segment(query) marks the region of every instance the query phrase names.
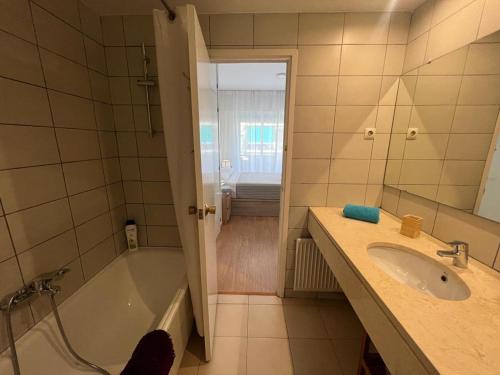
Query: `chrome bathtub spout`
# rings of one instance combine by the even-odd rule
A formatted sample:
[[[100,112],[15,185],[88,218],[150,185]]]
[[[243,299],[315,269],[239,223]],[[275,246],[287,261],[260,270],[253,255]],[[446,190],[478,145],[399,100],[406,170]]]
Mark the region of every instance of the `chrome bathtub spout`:
[[[468,243],[460,241],[453,241],[448,243],[448,245],[452,246],[452,250],[438,250],[437,255],[444,257],[449,257],[453,258],[453,265],[460,268],[467,268],[468,265],[469,247]]]

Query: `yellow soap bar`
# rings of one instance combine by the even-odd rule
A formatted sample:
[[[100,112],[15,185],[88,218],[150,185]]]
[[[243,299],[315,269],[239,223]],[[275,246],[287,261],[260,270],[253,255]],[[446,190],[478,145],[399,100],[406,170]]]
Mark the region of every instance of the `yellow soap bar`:
[[[403,216],[400,233],[411,238],[419,237],[423,221],[423,218],[415,215],[408,214]]]

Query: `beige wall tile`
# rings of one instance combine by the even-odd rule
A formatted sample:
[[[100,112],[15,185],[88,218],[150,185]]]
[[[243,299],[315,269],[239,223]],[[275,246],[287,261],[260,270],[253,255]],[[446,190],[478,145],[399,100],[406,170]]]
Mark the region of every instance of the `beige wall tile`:
[[[125,204],[125,199],[124,194],[123,187],[122,183],[118,182],[107,186],[108,194],[108,198],[109,204],[111,209],[115,208],[121,205]]]
[[[299,46],[298,75],[317,75],[321,76],[330,75],[339,75],[340,56],[341,48],[340,46]]]
[[[481,38],[489,34],[497,31],[500,27],[500,5],[498,0],[486,0],[480,25],[478,34],[478,38]]]
[[[365,202],[363,203],[366,205],[374,207],[379,207],[381,206],[383,190],[383,186],[384,185],[381,184],[377,185],[367,185],[366,188]]]
[[[120,158],[120,163],[122,175],[124,180],[140,180],[141,176],[139,166],[139,162],[138,158],[132,157],[126,157],[124,158]]]
[[[439,185],[437,194],[436,201],[459,209],[473,211],[477,195],[479,188],[478,186],[461,186]]]
[[[402,191],[400,195],[399,203],[397,209],[397,215],[401,218],[405,215],[409,214],[418,216],[423,217],[422,230],[427,233],[432,233],[437,212],[438,207],[438,203],[426,199],[406,192]]]
[[[52,122],[48,100],[45,90],[41,88],[8,79],[0,78],[0,96],[2,99],[0,102],[0,123],[33,125],[46,126],[51,126]]]
[[[355,160],[341,159],[332,160],[330,167],[330,173],[329,182],[332,183],[357,184],[366,184],[368,180],[368,175],[370,164],[370,160]]]
[[[146,225],[150,225],[177,226],[176,220],[175,213],[173,205],[147,204],[144,206],[145,210]]]
[[[477,0],[466,7],[459,11],[431,29],[429,36],[428,49],[427,47],[426,59],[431,60],[444,55],[447,53],[474,41],[476,38],[484,3],[484,0]]]
[[[436,59],[428,62],[427,64],[423,65],[418,68],[418,75],[462,75],[463,73],[469,49],[469,46],[465,46]]]
[[[101,18],[102,26],[103,37],[103,41],[105,46],[121,46],[125,45],[124,31],[123,18],[122,16],[106,16]]]
[[[413,105],[413,101],[415,93],[417,81],[417,77],[413,76],[405,75],[400,78],[399,86],[398,88],[397,99],[396,103],[400,106],[404,106]]]
[[[78,7],[78,0],[35,0],[34,2],[54,14],[58,17],[69,23],[75,27],[79,29],[80,27],[80,21]]]
[[[342,184],[328,184],[328,195],[327,206],[332,207],[344,207],[347,203],[363,205],[365,203],[366,185]]]
[[[347,13],[345,16],[345,23],[343,43],[348,44],[387,44],[390,20],[390,13]]]
[[[96,188],[104,185],[104,178],[101,161],[97,160],[92,161],[87,161],[68,163],[63,164],[64,175],[68,192],[71,195]]]
[[[296,105],[336,105],[338,77],[301,77],[297,77],[296,100]]]
[[[410,27],[408,40],[411,41],[415,39],[430,29],[432,21],[432,16],[434,8],[434,0],[432,1],[426,1],[414,11],[412,15]]]
[[[253,45],[254,40],[253,39],[253,15],[249,14],[223,14],[219,15],[210,15],[210,45],[215,46],[228,46],[235,45],[233,46],[244,45],[249,46]]]
[[[88,75],[87,69],[80,65],[50,52],[44,50],[40,50],[40,54],[47,84],[47,87],[53,89],[87,98],[91,97],[90,85]]]
[[[395,108],[393,125],[392,134],[404,134],[406,135],[409,124],[410,119],[412,112],[412,106],[403,106],[399,105]]]
[[[344,25],[344,14],[340,13],[336,14],[335,13],[327,14],[311,14],[301,13],[299,16],[299,28],[298,45],[342,44],[343,29]]]
[[[7,225],[5,217],[0,217],[0,263],[6,260],[15,255],[13,245],[11,241],[10,236]]]
[[[328,179],[330,163],[330,159],[292,159],[292,183],[327,183]]]
[[[114,105],[113,110],[115,123],[115,127],[117,131],[135,131],[134,124],[134,118],[132,106],[128,105]]]
[[[370,159],[373,144],[373,140],[365,140],[363,134],[351,134],[335,133],[333,139],[332,154],[332,158],[355,159]]]
[[[446,151],[449,134],[419,134],[415,140],[407,140],[404,152],[404,159],[443,159]]]
[[[387,159],[389,145],[390,143],[390,134],[377,134],[373,143],[372,155],[371,156],[372,160],[376,160]]]
[[[100,150],[97,132],[85,130],[63,129],[57,129],[56,134],[62,161],[67,162],[83,160],[97,159],[100,158]]]
[[[106,189],[103,187],[69,197],[69,200],[72,214],[75,225],[79,225],[95,217],[108,211],[109,209]]]
[[[177,227],[173,226],[170,227],[166,226],[147,226],[148,246],[167,246],[180,247],[181,245]]]
[[[164,140],[164,137],[162,133],[155,133],[152,139],[146,132],[142,133],[137,133],[137,140],[138,150],[139,156],[146,157],[165,157],[166,155]]]
[[[396,12],[391,14],[390,24],[388,38],[388,44],[407,44],[410,24],[411,18],[411,12]]]
[[[103,130],[111,130],[111,131],[115,130],[113,118],[113,110],[111,105],[109,104],[94,102],[94,106],[97,128]]]
[[[385,133],[390,134],[392,129],[392,126],[394,118],[395,106],[379,106],[377,113],[376,126],[377,134],[381,134]]]
[[[293,45],[297,44],[298,34],[298,14],[286,14],[257,14],[254,18],[254,45]]]
[[[173,204],[173,200],[172,193],[169,182],[149,182],[143,181],[142,183],[144,203],[169,204]]]
[[[456,106],[455,115],[453,120],[452,133],[493,133],[494,131],[498,115],[499,106]]]
[[[102,36],[102,32],[101,21],[100,17],[89,8],[83,4],[84,3],[79,2],[79,10],[81,22],[81,28],[82,32],[93,39],[101,44],[103,43]]]
[[[290,207],[289,212],[289,228],[305,228],[307,223],[308,209],[307,207]]]
[[[112,104],[131,104],[132,102],[131,98],[130,83],[129,79],[125,77],[110,77],[109,82],[110,86],[110,90],[111,100]]]
[[[327,198],[327,184],[291,184],[290,205],[295,206],[325,206]]]
[[[486,220],[477,216],[471,215],[456,209],[442,205],[440,205],[437,214],[435,226],[432,235],[444,241],[460,240],[468,242],[470,246],[470,255],[487,265],[492,266],[498,249],[500,238],[500,224]]]
[[[103,241],[107,238],[112,234],[112,227],[111,218],[109,212],[107,212],[77,227],[76,228],[76,235],[78,243],[80,254],[83,254],[95,246]]]
[[[120,156],[138,156],[136,137],[133,133],[125,132],[117,132],[116,136],[117,140],[118,148]]]
[[[395,105],[398,91],[399,76],[383,76],[382,78],[381,85],[379,103],[381,105]]]
[[[129,72],[128,72],[130,76],[143,76],[143,56],[141,47],[126,47],[126,55]],[[148,67],[148,74],[152,76],[157,76],[158,74],[156,62],[156,51],[155,47],[146,47],[146,56],[150,59],[150,63]]]
[[[374,105],[378,103],[381,85],[381,77],[377,76],[341,76],[339,79],[337,104],[342,105]]]
[[[87,59],[87,64],[89,68],[96,70],[103,74],[107,74],[107,68],[105,52],[104,47],[98,43],[91,39],[85,36],[84,39],[85,51]]]
[[[118,147],[115,133],[106,131],[98,132],[101,151],[101,156],[104,158],[114,157],[118,156]]]
[[[386,163],[386,160],[371,160],[370,163],[368,179],[368,184],[372,184],[381,185],[384,183],[384,179]]]
[[[81,64],[85,64],[85,54],[82,34],[66,23],[52,15],[40,7],[33,5],[32,10],[34,25],[39,45],[49,50]]]
[[[384,62],[386,51],[386,45],[363,45],[342,45],[342,53],[340,71],[340,75],[382,75],[384,67]]]
[[[415,105],[451,105],[456,103],[460,88],[461,78],[460,76],[420,76],[417,81],[414,101]]]
[[[436,185],[422,185],[414,184],[412,185],[399,185],[399,188],[403,190],[418,196],[434,201],[436,201],[438,187],[437,183]]]
[[[2,1],[0,5],[0,24],[2,25],[2,29],[19,37],[34,43],[36,41],[33,28],[30,6],[28,0],[13,1],[15,2],[7,1]]]
[[[391,137],[389,147],[388,155],[388,159],[401,159],[403,158],[404,150],[406,143],[406,135],[404,134],[392,134]]]
[[[385,60],[383,72],[384,75],[398,75],[402,74],[403,66],[405,57],[406,47],[405,45],[388,45],[385,57]]]
[[[334,126],[335,106],[296,106],[294,116],[294,132],[314,132],[329,133],[333,131]]]
[[[109,184],[117,182],[122,180],[122,177],[120,167],[120,162],[118,158],[110,158],[106,159],[103,159],[103,165],[105,180],[107,184]]]
[[[500,64],[497,63],[500,61],[500,46],[496,43],[494,44],[471,44],[469,47],[469,51],[467,58],[464,74],[500,74]]]
[[[127,203],[143,203],[142,185],[141,181],[124,181],[123,184],[125,196],[125,199]]]
[[[139,158],[139,160],[141,171],[141,176],[143,181],[170,181],[167,159],[165,158]]]
[[[112,236],[107,239],[89,251],[81,257],[82,266],[85,279],[87,280],[94,276],[98,272],[102,269],[108,264],[115,258],[115,251],[113,238]]]
[[[307,158],[311,159],[326,158],[326,159],[330,158],[332,145],[332,138],[331,134],[317,133],[294,133],[294,142],[293,157],[306,159]]]
[[[469,76],[465,75],[463,79],[458,100],[458,104],[479,104],[483,105],[488,104],[494,105],[500,103],[500,75],[480,76]]]
[[[456,107],[453,105],[441,105],[439,106],[414,106],[412,110],[409,127],[413,127],[418,128],[419,133],[449,133],[450,131]]]
[[[399,186],[400,174],[401,174],[402,160],[387,160],[386,167],[386,169],[384,179],[384,184],[389,185],[395,186]]]
[[[109,79],[104,75],[98,72],[92,70],[88,70],[90,81],[92,97],[95,101],[96,100],[103,102],[110,103],[111,99],[110,92]]]
[[[124,229],[126,222],[128,218],[127,214],[126,205],[122,205],[112,210],[110,213],[112,221],[112,225],[113,233],[121,233]]]
[[[475,0],[436,0],[435,3],[434,9],[432,17],[432,26],[434,26],[442,21],[447,18],[451,16]]]
[[[151,15],[132,15],[123,17],[124,29],[124,33],[125,41],[126,45],[133,45],[140,46],[142,42],[148,45],[155,45],[153,22]]]
[[[2,45],[2,49],[0,49],[0,73],[3,77],[10,78],[40,86],[44,85],[44,81],[38,53],[36,46],[23,40],[2,31],[0,31],[0,45]]]
[[[386,186],[384,186],[382,201],[382,203],[381,207],[386,211],[395,215],[396,215],[398,207],[401,191],[398,189],[393,188]]]
[[[62,199],[56,201],[38,206],[22,211],[7,215],[7,219],[11,233],[13,241],[17,254],[45,241],[59,234],[72,228],[72,223],[68,200]]]
[[[365,127],[375,127],[375,124],[377,112],[377,106],[336,106],[334,133],[364,133]]]
[[[449,143],[446,154],[446,159],[465,160],[486,160],[490,145],[492,136],[491,134],[451,134],[450,136]]]
[[[441,177],[440,184],[451,185],[480,185],[485,163],[484,161],[469,161],[449,160],[445,160]]]
[[[49,89],[48,93],[55,127],[63,127],[85,129],[96,129],[96,124],[94,116],[94,110],[92,101],[71,95],[64,94]]]
[[[106,47],[105,52],[107,68],[109,76],[128,76],[128,66],[126,52],[126,47]],[[105,19],[106,17],[102,18]]]
[[[52,129],[42,127],[20,126],[0,125],[0,169],[4,169],[20,167],[32,166],[40,164],[49,164],[59,162],[59,157],[54,133]]]
[[[66,195],[66,191],[62,171],[61,165],[49,165],[47,166],[41,166],[26,168],[7,170],[0,172],[0,194],[5,212],[9,213],[30,207],[50,201],[62,198]]]
[[[409,42],[406,48],[406,53],[404,62],[403,67],[403,73],[406,73],[422,65],[426,61],[425,58],[429,33],[427,32],[417,38]]]
[[[148,118],[146,105],[134,105],[133,108],[135,127],[136,131],[143,131],[145,132],[149,130]],[[163,123],[161,110],[161,106],[157,105],[151,105],[150,107],[152,128],[154,132],[163,132]]]
[[[429,184],[431,185],[439,183],[443,162],[442,160],[404,160],[402,167],[400,180],[400,184]]]

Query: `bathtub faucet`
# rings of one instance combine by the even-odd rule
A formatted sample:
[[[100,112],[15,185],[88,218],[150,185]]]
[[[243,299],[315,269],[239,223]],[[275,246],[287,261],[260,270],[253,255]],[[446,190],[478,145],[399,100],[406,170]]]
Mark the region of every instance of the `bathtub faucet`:
[[[61,288],[58,286],[52,284],[53,281],[57,281],[62,279],[65,274],[71,270],[68,268],[61,268],[59,270],[43,274],[34,279],[30,285],[37,293],[42,294],[44,293],[53,294],[60,292]]]

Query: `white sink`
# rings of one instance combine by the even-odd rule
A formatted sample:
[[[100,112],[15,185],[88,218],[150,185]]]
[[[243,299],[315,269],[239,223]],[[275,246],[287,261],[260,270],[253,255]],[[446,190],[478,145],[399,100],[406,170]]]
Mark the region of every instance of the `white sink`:
[[[470,290],[463,280],[453,271],[435,260],[412,249],[392,244],[384,244],[377,243],[368,246],[368,255],[381,270],[396,280],[415,289],[438,298],[448,300],[466,300],[470,295]]]

